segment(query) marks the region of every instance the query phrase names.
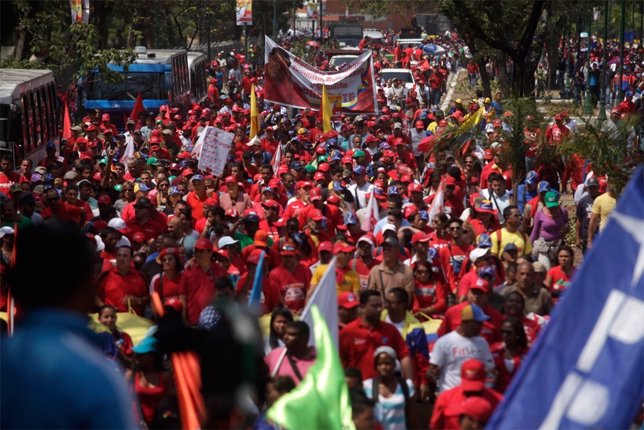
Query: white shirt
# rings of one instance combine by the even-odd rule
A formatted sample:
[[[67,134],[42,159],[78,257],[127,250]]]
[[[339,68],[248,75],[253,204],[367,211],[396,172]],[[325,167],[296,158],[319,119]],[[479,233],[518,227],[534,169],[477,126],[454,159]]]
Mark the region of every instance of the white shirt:
[[[360,187],[356,183],[352,184],[347,187],[348,190],[355,199],[357,193],[359,208],[363,208],[367,206],[368,202],[366,198],[366,194],[371,193],[374,187],[370,182],[367,182]]]
[[[379,394],[374,410],[375,417],[385,430],[407,430],[405,418],[405,399],[400,384],[398,384],[395,393],[390,397],[385,397]],[[373,399],[373,379],[368,379],[363,382],[364,392],[369,399]],[[406,382],[408,386],[410,398],[415,394],[413,382],[408,379]]]
[[[478,336],[470,338],[464,337],[455,330],[439,338],[435,345],[433,350],[430,355],[430,363],[440,367],[439,388],[442,393],[461,384],[461,367],[463,362],[471,358],[477,359],[484,363],[487,373],[491,372],[494,368],[494,361],[487,342],[484,338]]]
[[[504,223],[503,210],[511,204],[511,198],[510,193],[506,190],[503,196],[499,196],[491,191],[490,189],[483,189],[480,194],[486,199],[490,201],[494,209],[498,211],[498,215],[499,221],[502,225]]]

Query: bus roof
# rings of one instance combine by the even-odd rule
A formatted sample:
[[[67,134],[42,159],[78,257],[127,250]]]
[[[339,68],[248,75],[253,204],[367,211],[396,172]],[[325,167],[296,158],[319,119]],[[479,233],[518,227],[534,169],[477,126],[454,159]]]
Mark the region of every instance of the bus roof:
[[[14,97],[18,97],[18,90],[24,91],[24,90],[41,86],[54,80],[52,71],[45,69],[0,69],[0,104],[10,104],[14,101]]]
[[[158,72],[169,71],[173,59],[179,56],[186,55],[187,51],[183,50],[152,49],[142,53],[138,54],[134,61],[128,65],[128,70],[132,72]],[[108,66],[112,71],[122,72],[124,71],[124,67],[111,62]]]
[[[196,51],[188,51],[187,53],[188,63],[188,67],[189,67],[194,63],[198,61],[203,61],[207,60],[207,56],[204,53]]]

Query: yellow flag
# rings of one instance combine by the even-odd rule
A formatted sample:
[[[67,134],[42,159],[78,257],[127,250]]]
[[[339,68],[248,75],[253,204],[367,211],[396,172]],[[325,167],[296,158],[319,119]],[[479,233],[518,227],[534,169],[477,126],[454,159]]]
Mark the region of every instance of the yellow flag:
[[[332,130],[331,123],[331,119],[333,112],[333,105],[330,101],[326,87],[323,84],[322,90],[321,109],[323,124],[323,132],[327,132]]]
[[[251,85],[250,103],[251,107],[250,106],[251,111],[250,116],[250,140],[257,135],[259,130],[259,113],[257,104],[255,88],[255,84]]]

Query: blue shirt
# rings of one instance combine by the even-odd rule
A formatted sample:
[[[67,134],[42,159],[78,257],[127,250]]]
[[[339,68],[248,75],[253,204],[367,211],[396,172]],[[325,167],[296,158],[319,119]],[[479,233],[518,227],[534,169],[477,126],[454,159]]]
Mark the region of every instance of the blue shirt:
[[[132,400],[118,366],[101,354],[101,339],[87,328],[88,318],[62,310],[46,309],[30,311],[16,326],[13,338],[2,337],[0,356],[0,428],[95,429],[136,429],[132,407]]]
[[[517,202],[517,206],[520,212],[523,213],[525,206],[527,202],[534,198],[538,193],[536,187],[534,191],[529,191],[524,183],[517,186],[517,196],[516,200]]]

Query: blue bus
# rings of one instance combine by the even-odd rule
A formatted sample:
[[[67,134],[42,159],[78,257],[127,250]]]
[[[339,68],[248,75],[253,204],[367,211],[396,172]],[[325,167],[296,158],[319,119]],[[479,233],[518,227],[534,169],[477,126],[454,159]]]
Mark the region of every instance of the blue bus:
[[[123,74],[122,79],[117,82],[110,82],[102,77],[100,71],[95,70],[85,79],[84,86],[83,106],[86,110],[97,109],[105,113],[120,113],[129,114],[133,109],[137,95],[141,94],[145,109],[155,111],[164,105],[186,106],[190,101],[190,77],[189,73],[187,51],[183,50],[147,50],[139,46],[135,51],[137,57],[133,63],[125,66],[114,64],[108,64],[110,70]],[[119,120],[117,115],[114,119]]]

